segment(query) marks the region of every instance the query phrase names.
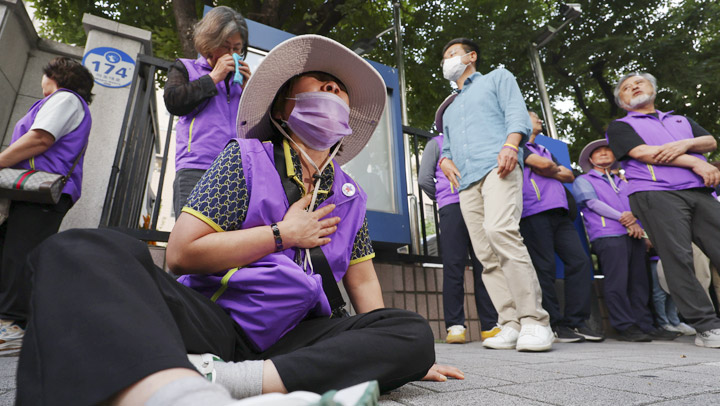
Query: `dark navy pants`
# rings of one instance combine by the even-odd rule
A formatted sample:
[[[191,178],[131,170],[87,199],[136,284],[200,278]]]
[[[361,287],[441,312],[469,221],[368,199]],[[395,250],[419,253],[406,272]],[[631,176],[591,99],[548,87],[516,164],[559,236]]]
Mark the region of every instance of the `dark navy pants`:
[[[598,258],[600,268],[604,276],[604,291],[605,303],[608,309],[610,324],[616,329],[622,332],[634,324],[647,333],[653,329],[653,321],[649,306],[649,279],[646,264],[645,244],[643,240],[634,239],[626,235],[622,236],[598,238],[592,242],[592,248]]]
[[[475,302],[482,330],[491,330],[497,323],[498,315],[492,303],[488,293],[482,281],[482,275],[483,267],[476,257],[472,247],[468,231],[461,212],[459,203],[445,205],[439,210],[440,220],[440,235],[443,265],[443,297],[444,317],[446,328],[455,325],[464,325],[465,321],[464,302],[465,295],[464,286],[464,271],[468,261],[469,252],[473,268],[474,290]]]
[[[562,209],[553,209],[522,218],[520,222],[520,230],[536,271],[542,291],[542,301],[543,307],[550,315],[551,324],[555,326],[580,327],[590,316],[590,301],[592,285],[592,276],[590,259],[584,250],[576,230],[566,211]],[[565,271],[564,284],[565,305],[564,314],[560,309],[555,289],[556,271],[555,253],[563,262]]]

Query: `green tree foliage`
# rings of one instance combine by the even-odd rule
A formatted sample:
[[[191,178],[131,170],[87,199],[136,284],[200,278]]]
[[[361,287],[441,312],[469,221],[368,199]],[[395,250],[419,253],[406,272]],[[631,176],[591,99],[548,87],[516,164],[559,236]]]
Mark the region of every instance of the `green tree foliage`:
[[[569,143],[573,160],[587,142],[602,137],[608,122],[625,114],[615,104],[612,93],[615,81],[625,73],[634,70],[649,71],[657,77],[659,85],[658,108],[689,115],[713,134],[720,135],[720,89],[715,82],[720,68],[720,4],[713,0],[620,0],[592,1],[580,1],[584,12],[540,51],[550,98],[555,108],[554,114],[560,136]],[[430,130],[436,108],[451,91],[451,85],[443,77],[439,64],[443,45],[455,37],[469,37],[481,45],[479,71],[484,73],[501,66],[516,74],[529,108],[540,111],[539,97],[528,59],[528,44],[547,23],[557,28],[561,20],[558,1],[547,0],[401,0],[405,65],[410,125]],[[227,5],[238,10],[250,19],[296,34],[315,33],[333,38],[349,46],[357,39],[373,37],[393,24],[393,2],[358,0],[162,0],[124,1],[34,0],[33,4],[42,18],[44,36],[69,43],[82,44],[86,40],[80,23],[83,13],[89,13],[152,31],[155,55],[168,59],[193,54],[175,28],[189,22],[178,20],[178,10],[186,10],[192,23],[200,16],[204,5]],[[392,66],[396,65],[394,37],[389,33],[379,38],[377,47],[366,58]]]

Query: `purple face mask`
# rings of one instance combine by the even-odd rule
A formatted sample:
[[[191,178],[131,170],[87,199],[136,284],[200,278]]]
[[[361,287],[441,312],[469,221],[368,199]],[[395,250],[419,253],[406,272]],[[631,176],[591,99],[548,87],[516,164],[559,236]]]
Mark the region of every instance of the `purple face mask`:
[[[292,131],[296,135],[310,148],[317,151],[323,151],[329,149],[344,137],[351,134],[352,130],[349,125],[349,107],[339,96],[326,92],[304,92],[296,95],[294,107],[287,121],[288,125]]]

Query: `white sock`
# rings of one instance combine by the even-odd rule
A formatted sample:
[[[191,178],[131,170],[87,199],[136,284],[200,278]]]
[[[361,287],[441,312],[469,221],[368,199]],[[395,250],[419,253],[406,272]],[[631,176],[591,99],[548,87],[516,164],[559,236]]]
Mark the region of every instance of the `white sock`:
[[[149,398],[145,405],[148,406],[195,406],[199,405],[214,406],[224,406],[229,404],[235,402],[226,389],[220,385],[208,381],[200,376],[195,377],[189,377],[176,380],[165,385]]]
[[[229,391],[233,398],[237,399],[241,399],[252,396],[260,395],[262,391],[263,360],[256,360],[254,361],[230,362],[215,362],[214,366],[216,373],[215,382],[221,385]]]

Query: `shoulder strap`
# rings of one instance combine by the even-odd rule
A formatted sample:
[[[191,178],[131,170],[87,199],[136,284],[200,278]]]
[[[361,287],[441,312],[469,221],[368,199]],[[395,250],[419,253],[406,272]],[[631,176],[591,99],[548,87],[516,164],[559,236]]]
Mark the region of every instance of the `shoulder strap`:
[[[63,183],[66,183],[69,179],[80,159],[84,154],[86,150],[89,143],[89,139],[85,144],[83,148],[76,158],[72,166],[67,174],[63,178]]]
[[[345,308],[346,304],[343,299],[329,264],[322,249],[318,246],[310,249],[310,255],[314,270],[321,275],[323,285],[323,289],[328,299],[332,312],[331,318],[343,317],[349,314]],[[282,141],[274,141],[273,144],[275,167],[279,175],[286,195],[288,199],[289,204],[292,205],[301,198],[301,191],[297,184],[292,181],[287,175],[287,170],[283,145]]]

